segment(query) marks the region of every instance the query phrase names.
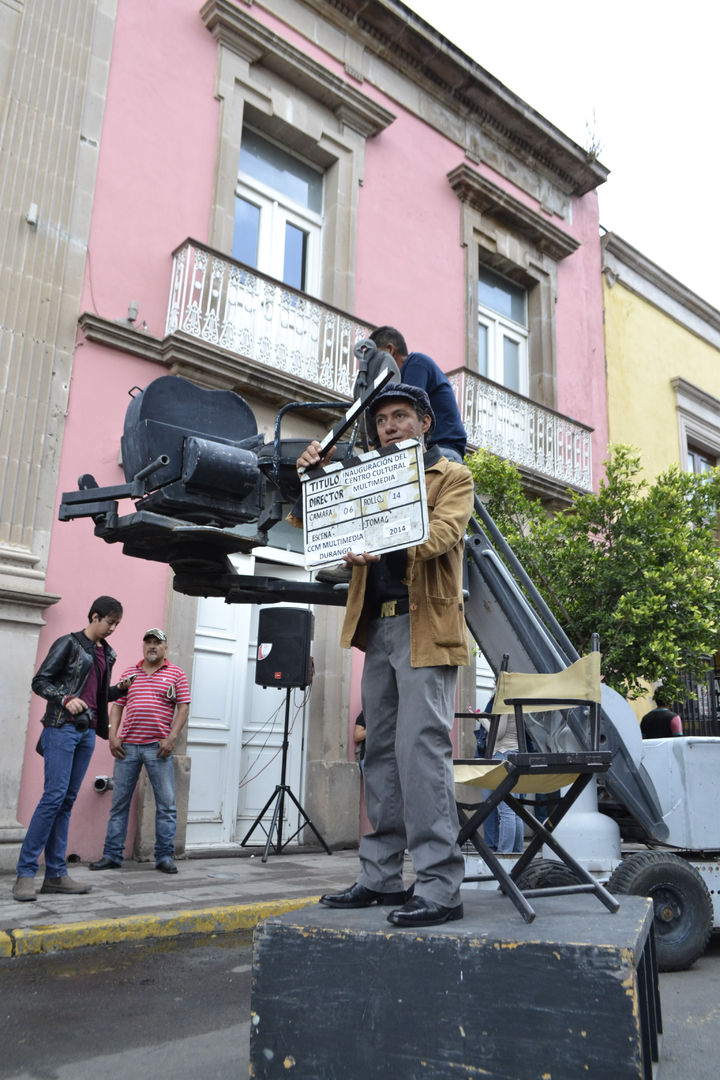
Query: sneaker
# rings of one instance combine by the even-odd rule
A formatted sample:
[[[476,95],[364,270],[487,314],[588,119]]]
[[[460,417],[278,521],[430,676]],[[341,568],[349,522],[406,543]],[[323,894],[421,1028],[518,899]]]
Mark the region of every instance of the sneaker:
[[[25,902],[36,901],[37,898],[34,885],[34,878],[26,876],[22,877],[18,876],[12,890],[13,897],[16,901]]]
[[[337,565],[323,568],[318,571],[315,576],[316,581],[333,585],[349,585],[352,575],[352,568],[343,563]]]
[[[168,874],[177,874],[178,872],[177,867],[172,858],[166,857],[156,862],[156,870]]]
[[[91,892],[91,887],[80,883],[72,879],[67,875],[60,877],[46,877],[40,891],[44,894],[48,893],[69,894],[85,894]]]

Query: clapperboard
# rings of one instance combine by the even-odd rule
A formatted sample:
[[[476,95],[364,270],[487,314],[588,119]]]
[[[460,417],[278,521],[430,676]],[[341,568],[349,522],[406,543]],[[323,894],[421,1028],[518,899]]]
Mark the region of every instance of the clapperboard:
[[[311,569],[341,561],[346,552],[379,554],[422,543],[429,535],[422,446],[414,439],[379,450],[372,450],[340,462],[301,471],[305,558],[306,568]],[[343,418],[320,442],[320,453],[323,457],[393,376],[385,369],[378,376],[369,390],[351,405]]]
[[[352,425],[357,418],[370,404],[378,394],[392,378],[392,372],[384,368],[375,379],[371,387],[367,389],[363,395],[352,403],[342,418],[327,434],[320,443],[319,452],[321,457],[325,456],[334,445],[340,440],[342,436]]]
[[[344,462],[310,470],[302,477],[305,565],[310,569],[341,561],[346,552],[382,554],[422,543],[429,537],[429,527],[423,461],[423,447],[415,440],[407,440],[390,447],[361,454]]]

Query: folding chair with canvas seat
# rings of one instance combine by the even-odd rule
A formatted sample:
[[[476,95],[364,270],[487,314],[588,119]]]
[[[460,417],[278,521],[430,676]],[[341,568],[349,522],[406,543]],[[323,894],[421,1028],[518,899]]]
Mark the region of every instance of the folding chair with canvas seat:
[[[592,652],[556,674],[528,674],[508,672],[505,658],[498,679],[493,708],[494,717],[513,711],[517,729],[518,751],[504,760],[475,759],[454,761],[455,785],[471,785],[492,791],[481,804],[457,801],[461,826],[458,839],[461,846],[469,840],[487,865],[490,874],[467,876],[466,881],[497,880],[500,890],[509,897],[528,924],[536,915],[527,898],[574,893],[592,893],[612,912],[617,911],[620,903],[569,854],[554,835],[555,829],[594,776],[608,770],[612,760],[612,752],[600,750],[600,656],[594,636]],[[503,801],[513,809],[533,834],[525,850],[509,872],[483,839],[481,825]],[[518,880],[544,843],[573,873],[576,883],[542,888],[519,888]],[[566,750],[556,750],[568,725],[558,712],[583,706],[587,710],[586,749],[579,749],[575,736]],[[566,788],[551,809],[543,825],[517,796],[556,792]],[[491,721],[487,753],[492,755],[497,719]],[[536,750],[528,750],[528,727]]]

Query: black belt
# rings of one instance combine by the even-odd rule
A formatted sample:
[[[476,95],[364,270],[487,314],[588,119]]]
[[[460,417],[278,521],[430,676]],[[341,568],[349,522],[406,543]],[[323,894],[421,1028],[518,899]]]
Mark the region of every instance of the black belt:
[[[387,600],[376,605],[371,614],[371,618],[385,618],[408,614],[410,610],[410,605],[409,598],[394,599]]]

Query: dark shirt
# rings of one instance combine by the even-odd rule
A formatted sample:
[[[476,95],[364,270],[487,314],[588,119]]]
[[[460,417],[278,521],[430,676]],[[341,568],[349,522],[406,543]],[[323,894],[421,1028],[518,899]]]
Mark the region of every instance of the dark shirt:
[[[467,435],[461,419],[455,395],[447,377],[430,357],[422,353],[411,352],[402,366],[401,373],[402,382],[422,388],[427,392],[435,417],[435,428],[428,439],[428,446],[440,445],[448,447],[458,452],[463,457],[466,451]]]
[[[106,661],[105,654],[102,644],[95,644],[93,653],[94,661],[86,682],[79,695],[91,711],[93,716],[92,727],[96,727],[96,722],[98,699],[98,690],[103,684],[106,668]]]
[[[662,707],[657,707],[644,715],[641,722],[641,731],[643,739],[655,739],[671,737],[682,734],[682,723],[680,718],[673,710]]]
[[[362,762],[364,760],[366,748],[366,740],[363,740],[356,744],[356,749],[358,761]],[[358,715],[355,721],[355,726],[366,728],[364,713],[361,711]]]
[[[409,595],[407,586],[403,582],[406,573],[407,561],[407,553],[405,549],[381,555],[379,562],[369,565],[366,592],[366,601],[370,606],[371,611],[384,601],[392,599],[406,599]]]

